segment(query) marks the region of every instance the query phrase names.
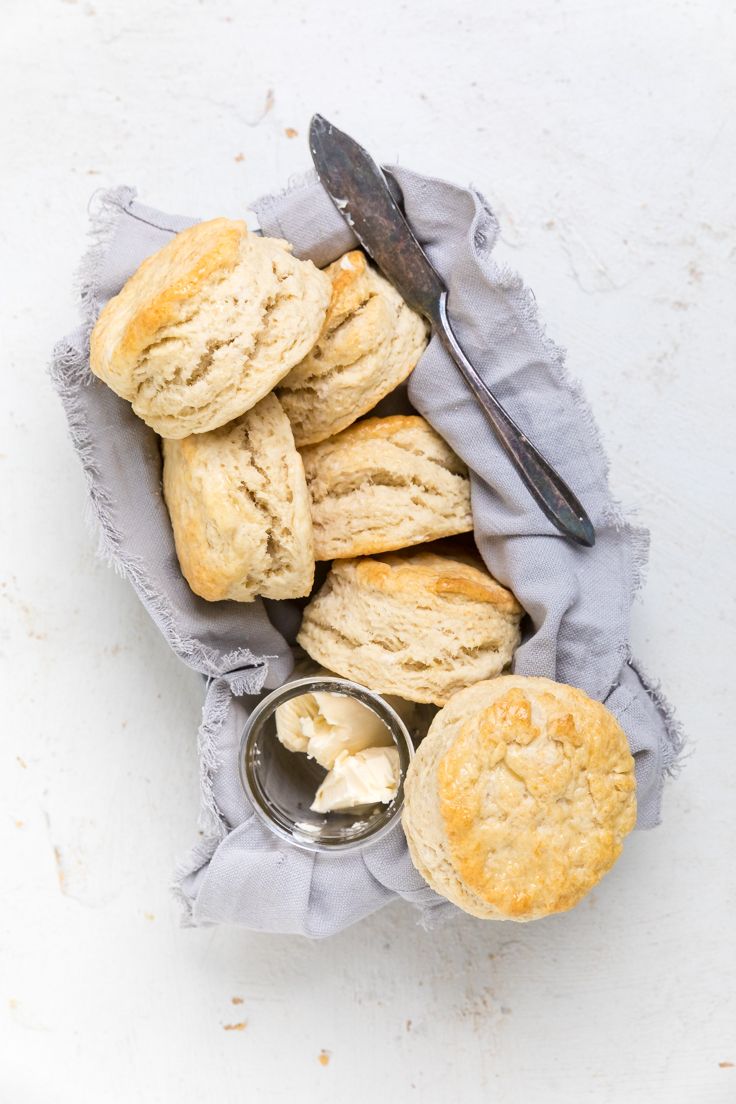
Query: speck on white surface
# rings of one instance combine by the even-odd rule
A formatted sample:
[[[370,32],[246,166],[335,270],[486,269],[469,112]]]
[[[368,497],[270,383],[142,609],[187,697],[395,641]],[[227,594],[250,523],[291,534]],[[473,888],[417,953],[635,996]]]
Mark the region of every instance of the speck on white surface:
[[[2,910],[0,922],[0,1101],[4,1104],[104,1104],[323,1100],[581,1104],[723,1104],[736,1100],[733,662],[734,630],[734,258],[736,254],[734,7],[723,0],[406,2],[97,0],[5,0],[0,44],[2,217],[0,223],[2,554]],[[98,560],[86,526],[82,476],[45,371],[53,341],[76,321],[72,274],[85,244],[87,200],[95,188],[130,181],[151,205],[204,216],[241,213],[249,200],[307,167],[306,126],[315,109],[358,136],[377,156],[482,188],[502,220],[501,256],[523,272],[594,405],[610,457],[614,490],[653,532],[650,567],[631,627],[635,654],[662,679],[691,738],[692,757],[666,795],[662,827],[632,838],[615,870],[574,913],[527,926],[485,924],[461,916],[438,932],[423,932],[410,908],[397,904],[327,943],[217,929],[181,930],[168,888],[174,860],[193,842],[197,804],[195,734],[200,707],[200,681],[170,654],[125,582]]]

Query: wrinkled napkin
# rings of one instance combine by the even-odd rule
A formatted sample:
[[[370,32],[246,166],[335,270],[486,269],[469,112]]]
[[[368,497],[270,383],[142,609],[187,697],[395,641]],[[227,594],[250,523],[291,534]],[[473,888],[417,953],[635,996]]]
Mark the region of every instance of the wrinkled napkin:
[[[196,220],[164,214],[136,202],[132,188],[122,188],[97,196],[92,213],[94,244],[81,269],[83,325],[56,346],[52,372],[84,470],[103,551],[128,578],[171,648],[207,681],[198,749],[201,763],[201,839],[178,867],[175,886],[189,924],[236,923],[252,929],[322,937],[341,930],[398,896],[420,907],[425,925],[455,907],[434,893],[412,866],[401,827],[364,851],[331,856],[304,852],[273,836],[253,812],[240,786],[237,762],[242,727],[260,692],[280,685],[291,673],[301,605],[292,602],[208,603],[191,593],[180,572],[161,486],[159,439],[118,396],[89,373],[88,336],[99,310],[149,254]],[[582,550],[560,536],[528,495],[462,378],[435,337],[408,382],[408,400],[452,446],[470,468],[476,543],[490,571],[517,594],[533,626],[516,654],[513,671],[570,682],[606,704],[622,725],[635,758],[640,829],[658,824],[664,776],[673,770],[683,742],[679,728],[658,688],[644,678],[628,647],[630,609],[647,554],[647,534],[626,522],[608,489],[606,461],[588,405],[565,371],[562,351],[543,334],[532,296],[518,276],[498,266],[491,255],[499,231],[495,217],[479,193],[397,168],[408,220],[449,289],[450,315],[463,347],[499,399],[578,494],[596,526],[596,547]],[[295,253],[323,267],[357,243],[312,173],[284,194],[264,197],[253,206],[263,233],[292,241]]]

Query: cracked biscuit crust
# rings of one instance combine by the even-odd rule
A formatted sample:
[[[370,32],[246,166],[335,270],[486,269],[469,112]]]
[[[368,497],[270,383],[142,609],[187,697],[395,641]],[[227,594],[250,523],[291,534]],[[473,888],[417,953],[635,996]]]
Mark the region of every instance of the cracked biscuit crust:
[[[323,270],[331,280],[332,296],[322,332],[316,345],[280,384],[278,395],[292,423],[297,447],[319,442],[338,433],[371,409],[410,374],[427,344],[428,329],[422,318],[407,305],[393,286],[370,266],[362,252],[353,250]]]
[[[135,413],[163,437],[175,439],[217,428],[255,405],[303,358],[319,336],[331,294],[331,281],[310,262],[295,259],[287,242],[251,235],[244,222],[219,218],[185,229],[144,262],[100,314],[90,340],[90,369],[119,395],[132,403]]]
[[[460,691],[435,718],[409,769],[405,791],[404,827],[414,865],[434,889],[471,914],[484,918],[528,920],[571,909],[614,864],[636,819],[634,763],[623,731],[605,707],[575,688],[539,677],[503,676]]]
[[[306,608],[297,642],[318,662],[342,676],[359,682],[378,692],[395,694],[411,701],[443,705],[461,688],[499,674],[511,659],[520,639],[519,623],[523,612],[514,595],[490,576],[479,559],[442,555],[423,550],[361,559],[336,560],[321,590]]]
[[[473,522],[470,505],[470,483],[465,465],[422,417],[398,415],[390,417],[365,419],[322,443],[302,449],[302,454],[312,506],[316,560],[360,556],[399,549],[472,530]]]
[[[194,592],[209,601],[227,599],[249,603],[258,596],[280,599],[306,596],[312,588],[314,569],[312,530],[303,465],[294,445],[290,425],[276,398],[270,394],[251,410],[224,427],[177,441],[164,440],[164,495],[172,523],[178,559],[184,576]]]

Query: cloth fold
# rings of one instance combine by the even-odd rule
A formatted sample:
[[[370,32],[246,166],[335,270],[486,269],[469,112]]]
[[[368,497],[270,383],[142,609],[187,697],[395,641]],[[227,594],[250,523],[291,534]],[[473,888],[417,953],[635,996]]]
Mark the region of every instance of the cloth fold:
[[[412,866],[401,827],[363,852],[329,856],[301,852],[273,836],[253,813],[239,783],[237,755],[244,723],[260,692],[282,684],[293,668],[291,645],[300,617],[298,603],[206,603],[191,593],[179,570],[161,487],[161,460],[157,437],[88,368],[88,338],[97,313],[144,259],[195,219],[158,212],[137,202],[131,188],[101,194],[91,215],[95,242],[81,270],[83,326],[56,347],[52,372],[86,476],[102,550],[128,578],[174,652],[207,680],[199,742],[202,787],[201,826],[204,835],[176,871],[176,891],[185,906],[185,923],[237,923],[256,930],[326,936],[352,924],[398,896],[418,906],[426,924],[455,908],[431,891]],[[659,690],[645,680],[630,657],[628,642],[630,607],[647,554],[647,533],[628,524],[609,492],[606,461],[589,407],[565,371],[563,353],[542,332],[533,297],[516,275],[498,266],[491,255],[499,230],[492,212],[477,192],[393,168],[403,191],[407,215],[421,243],[448,285],[451,318],[465,350],[493,390],[583,501],[598,531],[595,549],[580,549],[561,538],[528,495],[459,374],[435,338],[409,380],[408,400],[445,438],[470,467],[476,543],[491,572],[515,592],[530,616],[532,629],[515,656],[514,671],[567,681],[607,704],[624,728],[635,758],[640,828],[659,822],[663,780],[674,768],[683,743],[680,729]],[[261,199],[253,206],[264,233],[292,241],[295,253],[323,266],[356,245],[355,238],[311,173],[286,193]]]

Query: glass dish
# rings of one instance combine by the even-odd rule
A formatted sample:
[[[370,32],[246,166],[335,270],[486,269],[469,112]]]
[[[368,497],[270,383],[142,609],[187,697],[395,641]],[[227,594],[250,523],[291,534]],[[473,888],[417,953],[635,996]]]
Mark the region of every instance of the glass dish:
[[[393,708],[379,695],[356,683],[341,678],[314,676],[289,682],[271,693],[258,705],[246,723],[241,740],[239,760],[240,777],[244,789],[257,814],[274,834],[306,850],[322,852],[337,852],[360,848],[381,838],[398,825],[403,804],[404,778],[415,749],[406,726]],[[374,712],[386,726],[399,753],[400,779],[397,794],[389,804],[379,803],[359,813],[348,810],[326,814],[314,812],[309,808],[327,771],[304,753],[290,751],[281,744],[276,735],[275,712],[279,705],[301,695],[320,691],[343,694],[353,697]]]

